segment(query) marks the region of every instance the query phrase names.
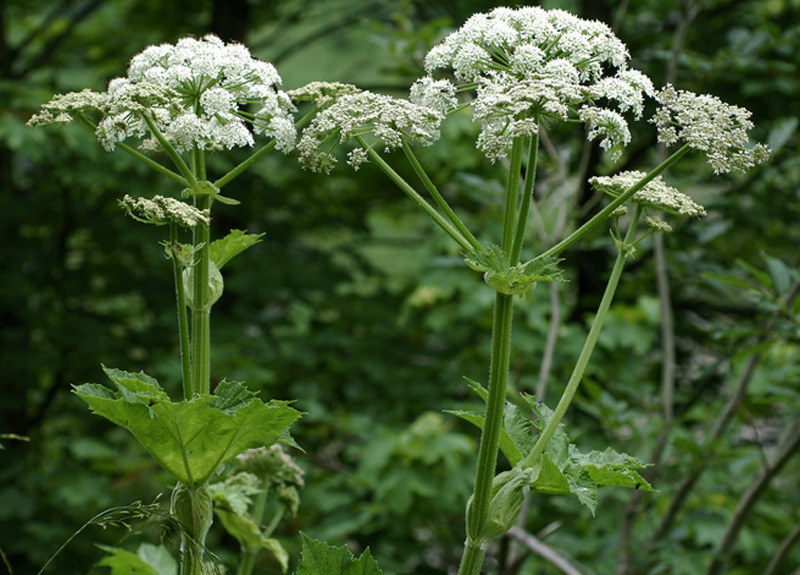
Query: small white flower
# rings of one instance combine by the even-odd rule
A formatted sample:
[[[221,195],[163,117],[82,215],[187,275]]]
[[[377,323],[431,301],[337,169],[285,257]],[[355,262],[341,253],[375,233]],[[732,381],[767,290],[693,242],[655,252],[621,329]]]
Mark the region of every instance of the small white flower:
[[[749,110],[725,103],[716,97],[709,95],[698,95],[691,92],[676,90],[669,84],[656,95],[661,106],[650,121],[658,127],[659,141],[667,145],[672,145],[680,140],[706,153],[708,161],[715,173],[729,172],[735,170],[743,172],[757,164],[767,161],[770,151],[766,145],[758,143],[750,148],[748,132],[753,128]]]
[[[661,219],[656,216],[645,216],[645,222],[649,227],[658,232],[667,233],[672,232],[673,228],[670,224]]]
[[[54,123],[70,123],[77,116],[98,111],[105,112],[109,96],[86,89],[80,92],[72,92],[61,95],[57,95],[49,102],[43,105],[40,111],[32,116],[26,124],[32,126],[39,126]]]
[[[272,64],[254,59],[243,44],[226,44],[215,36],[209,35],[199,39],[190,37],[181,39],[174,45],[164,44],[147,48],[131,59],[127,77],[112,79],[103,97],[83,95],[78,102],[74,96],[54,98],[31,120],[40,123],[50,117],[65,121],[76,114],[96,110],[105,114],[97,126],[96,135],[106,149],[113,149],[115,144],[132,137],[142,139],[141,148],[156,151],[161,145],[144,120],[146,116],[165,137],[180,152],[196,148],[209,150],[253,145],[254,141],[246,124],[254,121],[247,109],[251,104],[262,104],[256,118],[260,124],[256,132],[276,137],[276,147],[286,153],[292,149],[297,134],[288,127],[295,109],[287,95],[279,89],[280,77]]]
[[[436,110],[442,113],[446,113],[456,107],[458,103],[455,93],[456,89],[454,84],[445,79],[441,80],[436,80],[427,76],[416,81],[412,86],[410,90],[410,102]]]
[[[514,138],[531,135],[543,120],[578,120],[586,123],[590,139],[601,136],[601,146],[617,158],[631,139],[627,124],[620,114],[631,111],[637,116],[642,113],[645,97],[653,94],[652,82],[642,73],[627,68],[628,50],[605,24],[581,19],[563,10],[545,10],[536,6],[516,9],[497,8],[486,14],[475,15],[428,53],[424,63],[431,82],[437,70],[451,70],[455,79],[476,90],[476,97],[470,103],[475,113],[474,118],[481,126],[478,145],[492,161],[504,156]],[[601,109],[596,100],[606,99],[617,110]]]
[[[440,124],[444,117],[439,111],[401,99],[365,91],[354,94],[344,94],[334,103],[319,113],[305,129],[298,146],[301,162],[312,171],[330,171],[336,161],[331,152],[336,145],[358,137],[372,137],[382,142],[386,151],[400,147],[404,140],[416,142],[428,147],[440,137]]]
[[[612,158],[615,162],[621,157],[622,149],[630,142],[631,136],[627,122],[623,116],[615,111],[593,106],[583,106],[579,112],[579,117],[581,121],[587,124],[588,130],[587,139],[591,141],[601,135],[600,147],[611,153]]]
[[[335,82],[312,82],[302,87],[286,92],[291,100],[296,102],[313,101],[317,107],[323,108],[336,101],[339,96],[357,93],[362,91],[354,85]]]
[[[705,209],[690,198],[675,188],[668,186],[660,175],[646,184],[644,188],[636,192],[631,199],[632,202],[668,213],[678,215],[690,217],[697,217],[706,215]],[[613,176],[593,177],[589,181],[593,188],[616,197],[642,180],[648,174],[638,171],[625,171]]]
[[[233,119],[233,112],[236,108],[236,103],[234,95],[226,89],[219,87],[215,87],[207,90],[200,96],[200,103],[205,113],[209,116],[222,116]]]
[[[360,168],[361,164],[369,162],[368,154],[362,147],[358,147],[351,150],[348,154],[348,158],[347,162],[356,172]]]

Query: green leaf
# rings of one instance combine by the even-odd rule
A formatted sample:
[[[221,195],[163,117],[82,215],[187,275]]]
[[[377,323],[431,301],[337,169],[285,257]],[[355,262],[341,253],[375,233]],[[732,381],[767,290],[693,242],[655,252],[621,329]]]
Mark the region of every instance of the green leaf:
[[[372,557],[368,547],[360,557],[356,559],[346,546],[334,547],[325,542],[312,539],[302,533],[302,557],[295,575],[381,575],[381,571]]]
[[[213,483],[209,485],[213,500],[217,505],[217,509],[221,505],[224,509],[229,510],[240,516],[245,515],[252,502],[251,496],[261,492],[259,479],[255,474],[246,472],[239,472],[232,476],[227,478],[223,482]]]
[[[235,538],[246,549],[253,550],[261,548],[263,543],[263,538],[259,524],[248,515],[239,515],[234,512],[216,508],[215,511],[221,523],[227,532]]]
[[[265,538],[262,541],[262,547],[271,552],[281,566],[281,571],[285,574],[288,570],[289,554],[277,539]]]
[[[287,402],[273,401],[265,404],[239,382],[222,382],[212,395],[196,396],[190,400],[172,402],[154,379],[141,373],[135,374],[103,368],[117,388],[117,392],[96,384],[86,384],[74,387],[74,392],[88,404],[92,411],[129,430],[142,444],[168,473],[181,483],[191,486],[202,484],[222,465],[249,448],[268,446],[281,438],[288,428],[301,414],[289,406]]]
[[[240,230],[233,230],[224,237],[216,240],[210,244],[210,258],[220,269],[235,256],[241,253],[253,245],[260,242],[264,234],[248,234],[244,231]]]
[[[794,134],[797,129],[799,121],[797,117],[784,117],[773,126],[766,138],[766,142],[774,154],[784,146]]]
[[[597,502],[597,490],[601,487],[617,486],[654,492],[652,487],[636,470],[646,468],[646,464],[638,459],[609,448],[604,451],[580,452],[576,446],[570,442],[564,424],[558,424],[543,453],[532,466],[534,478],[529,486],[532,491],[545,494],[572,494],[595,514]],[[520,394],[531,409],[532,417],[518,406],[507,403],[504,409],[504,419],[500,439],[500,447],[512,466],[516,466],[533,448],[541,431],[545,428],[552,417],[553,411],[530,395]],[[482,429],[484,424],[484,415],[476,412],[450,411],[454,414],[472,423]],[[471,380],[469,386],[485,400],[487,396],[486,389]]]
[[[98,563],[99,566],[110,567],[112,575],[178,575],[178,563],[164,546],[158,546],[147,543],[142,543],[135,554],[123,549],[100,545],[99,547],[110,554]]]
[[[98,563],[99,566],[109,567],[111,571],[111,575],[161,575],[143,559],[137,555],[129,551],[123,549],[104,546],[99,546],[105,551],[110,554]]]
[[[178,562],[172,555],[167,548],[162,545],[157,546],[149,543],[142,543],[137,550],[137,555],[145,561],[149,565],[153,567],[158,575],[178,575]]]
[[[793,281],[793,270],[785,264],[782,260],[770,256],[765,253],[761,254],[765,262],[772,281],[776,293],[779,297],[783,297],[791,288]]]

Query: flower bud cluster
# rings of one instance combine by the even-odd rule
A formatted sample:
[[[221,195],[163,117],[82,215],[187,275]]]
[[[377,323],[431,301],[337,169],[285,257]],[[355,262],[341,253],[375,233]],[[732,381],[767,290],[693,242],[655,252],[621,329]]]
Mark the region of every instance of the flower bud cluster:
[[[337,144],[359,137],[375,138],[382,143],[386,151],[400,147],[405,139],[428,146],[440,138],[440,125],[445,115],[434,109],[405,100],[366,91],[356,93],[342,95],[331,105],[319,113],[304,131],[297,147],[300,153],[301,162],[310,169],[317,172],[329,172],[337,161],[331,152]],[[348,163],[356,169],[367,159],[367,152],[361,148],[356,148],[348,157]]]
[[[132,217],[140,221],[157,225],[161,225],[173,223],[188,228],[192,228],[199,224],[209,225],[210,219],[208,210],[201,210],[182,201],[173,198],[157,195],[150,199],[141,197],[135,198],[127,194],[119,202],[120,206],[124,208]]]
[[[659,142],[669,145],[682,141],[694,148],[705,152],[712,168],[716,174],[734,171],[743,172],[759,163],[765,162],[769,157],[769,148],[760,142],[748,148],[748,133],[753,127],[749,111],[743,108],[725,103],[713,95],[699,95],[687,91],[677,90],[669,84],[657,94],[656,98],[661,105],[651,120],[657,127]]]
[[[666,213],[688,217],[698,217],[706,215],[704,207],[693,201],[690,197],[673,187],[667,185],[661,176],[657,176],[633,195],[630,201]],[[625,171],[613,176],[600,176],[591,178],[589,182],[594,189],[616,197],[641,181],[647,174],[637,171]]]

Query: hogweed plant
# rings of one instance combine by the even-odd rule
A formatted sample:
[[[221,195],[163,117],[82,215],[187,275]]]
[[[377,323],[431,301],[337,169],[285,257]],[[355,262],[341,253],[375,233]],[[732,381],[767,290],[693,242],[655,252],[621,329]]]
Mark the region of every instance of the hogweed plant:
[[[572,494],[594,514],[600,486],[653,490],[639,472],[647,464],[617,450],[582,452],[569,440],[563,419],[578,388],[611,305],[626,262],[646,236],[672,230],[662,217],[702,217],[704,209],[662,179],[666,170],[692,151],[704,152],[714,172],[744,171],[768,158],[766,145],[749,145],[750,113],[712,97],[654,85],[646,75],[630,67],[628,50],[605,24],[583,20],[563,11],[528,7],[475,15],[426,54],[426,76],[414,83],[407,99],[367,92],[350,85],[315,82],[291,92],[281,92],[279,75],[270,64],[253,59],[242,44],[226,44],[212,36],[148,48],[131,61],[127,77],[113,80],[104,94],[88,91],[57,96],[29,121],[33,125],[79,121],[91,127],[106,150],[122,149],[169,179],[174,186],[172,195],[120,199],[120,204],[134,219],[170,230],[163,246],[174,268],[184,398],[176,401],[149,375],[104,368],[116,391],[97,384],[78,385],[74,391],[93,411],[130,430],[176,481],[171,504],[172,515],[183,527],[181,573],[194,575],[208,571],[204,541],[212,519],[212,499],[221,502],[220,521],[243,544],[239,574],[251,573],[255,551],[269,548],[286,568],[286,553],[259,528],[267,491],[278,493],[283,509],[294,512],[302,475],[277,448],[276,441],[294,445],[287,427],[301,415],[283,401],[262,402],[241,383],[224,381],[210,390],[209,310],[223,291],[222,267],[230,259],[260,239],[237,230],[212,242],[209,229],[213,202],[237,203],[221,189],[273,148],[288,154],[296,146],[304,167],[327,174],[336,164],[335,148],[349,144],[347,163],[357,170],[365,161],[376,165],[457,244],[468,267],[480,273],[495,294],[488,385],[469,384],[485,403],[485,410],[452,412],[481,429],[474,490],[466,505],[466,537],[459,574],[479,575],[489,545],[516,523],[527,494]],[[520,404],[506,402],[514,302],[543,282],[565,282],[560,266],[564,252],[596,227],[608,224],[618,253],[600,304],[573,372],[553,410],[528,394]],[[596,140],[613,162],[622,158],[631,140],[630,121],[646,121],[655,125],[660,143],[677,149],[650,172],[629,171],[590,179],[591,187],[611,198],[605,207],[561,241],[531,258],[523,257],[533,199],[540,143],[546,129],[561,122],[582,125],[588,140]],[[480,129],[476,145],[488,161],[508,166],[500,238],[477,238],[445,199],[415,153],[414,146],[432,146],[439,141],[442,122],[468,108]],[[299,575],[380,574],[368,550],[357,559],[349,551],[304,537]],[[237,167],[213,181],[206,174],[206,154],[224,148],[251,146],[261,134],[270,139]],[[392,164],[399,157],[421,181],[422,192],[404,179]],[[295,103],[312,102],[312,112],[295,122]],[[231,464],[228,479],[208,486],[223,464]],[[511,469],[496,474],[501,450]],[[644,108],[654,100],[656,113],[647,121]],[[190,243],[179,242],[183,231],[192,232]]]
[[[122,149],[166,177],[174,189],[171,195],[146,198],[120,197],[119,204],[135,220],[168,229],[163,245],[174,270],[183,397],[172,398],[152,376],[103,367],[116,390],[97,384],[76,385],[74,392],[89,405],[92,411],[129,430],[176,481],[170,504],[171,514],[182,528],[181,574],[192,575],[208,572],[205,539],[213,518],[212,500],[219,502],[221,521],[242,544],[243,558],[239,573],[250,573],[253,553],[267,547],[286,565],[285,551],[260,531],[266,489],[275,483],[283,508],[293,513],[292,490],[303,483],[295,467],[274,451],[276,442],[294,444],[287,429],[301,414],[284,401],[262,401],[242,383],[222,380],[212,392],[210,381],[210,311],[225,287],[221,270],[229,260],[259,241],[259,237],[236,230],[213,242],[209,233],[214,202],[237,204],[236,200],[222,195],[221,190],[265,154],[275,149],[290,152],[296,142],[295,106],[280,86],[281,79],[273,65],[253,58],[243,44],[226,44],[211,35],[198,39],[186,38],[173,45],[150,46],[131,60],[127,77],[111,80],[105,93],[85,91],[56,96],[29,121],[30,125],[61,124],[78,121],[90,127],[106,150]],[[266,136],[267,141],[238,166],[213,181],[206,170],[206,155],[218,150],[255,146],[255,136]],[[225,481],[210,486],[221,466],[230,463],[241,469]],[[252,515],[246,512],[253,496],[257,496]],[[187,243],[181,242],[184,232],[190,233]],[[166,156],[168,164],[157,161]]]
[[[564,11],[532,7],[515,9],[501,8],[475,15],[426,54],[426,75],[411,87],[409,100],[363,92],[343,95],[311,121],[297,144],[304,164],[312,170],[329,172],[337,161],[332,151],[338,143],[352,143],[347,162],[355,169],[367,161],[374,163],[448,234],[463,252],[466,265],[482,274],[495,294],[488,387],[470,383],[486,404],[484,412],[454,412],[482,429],[474,491],[466,506],[466,538],[459,574],[478,575],[489,544],[515,525],[527,493],[572,493],[594,513],[598,488],[608,485],[653,490],[638,472],[646,463],[612,449],[583,453],[569,441],[562,420],[578,388],[612,301],[626,261],[646,235],[670,231],[672,227],[657,214],[693,218],[705,214],[704,209],[663,180],[662,174],[692,150],[704,152],[714,172],[743,171],[767,159],[770,151],[762,144],[748,145],[751,122],[747,111],[711,96],[679,91],[669,85],[657,91],[648,76],[628,66],[629,51],[605,24],[580,19]],[[513,305],[540,282],[564,281],[559,266],[562,253],[589,232],[608,221],[618,253],[604,294],[577,363],[556,407],[551,410],[533,397],[523,394],[526,409],[506,401]],[[613,198],[601,211],[557,244],[524,262],[522,256],[533,195],[541,136],[548,127],[560,122],[583,124],[588,140],[597,140],[613,162],[620,159],[631,140],[630,120],[642,120],[646,101],[653,98],[658,109],[649,121],[656,125],[659,143],[678,148],[650,172],[627,172],[590,179],[591,186]],[[476,144],[490,162],[505,161],[508,170],[501,238],[477,239],[445,199],[413,151],[412,145],[431,146],[438,140],[442,121],[468,107],[480,129]],[[399,148],[431,201],[398,174],[385,155]],[[507,457],[511,470],[496,474],[499,450]]]

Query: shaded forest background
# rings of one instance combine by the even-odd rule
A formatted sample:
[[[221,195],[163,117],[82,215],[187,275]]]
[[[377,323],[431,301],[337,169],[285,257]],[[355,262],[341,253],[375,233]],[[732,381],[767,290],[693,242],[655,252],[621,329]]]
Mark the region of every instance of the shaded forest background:
[[[728,574],[800,573],[800,463],[792,458],[800,438],[800,323],[797,295],[800,236],[800,160],[797,133],[800,111],[800,2],[793,0],[629,0],[624,2],[551,0],[540,4],[609,23],[630,49],[634,64],[657,83],[714,95],[753,111],[757,137],[775,150],[770,164],[743,177],[714,177],[700,156],[684,163],[667,180],[705,205],[710,216],[682,225],[660,245],[645,243],[629,267],[579,398],[568,416],[571,438],[585,450],[610,446],[655,463],[648,475],[659,493],[602,493],[596,519],[569,497],[532,497],[524,527],[586,574],[700,574],[720,553],[730,559]],[[80,127],[35,130],[24,126],[31,114],[54,93],[103,88],[145,46],[209,32],[248,44],[253,54],[276,65],[288,90],[315,80],[348,82],[377,91],[402,94],[422,72],[421,59],[433,44],[472,14],[499,4],[476,1],[366,0],[87,1],[3,0],[0,4],[0,274],[0,432],[29,439],[0,439],[0,572],[35,573],[72,533],[103,508],[169,494],[167,479],[128,433],[94,416],[70,392],[70,385],[103,380],[100,364],[149,373],[178,387],[172,280],[159,229],[136,225],[121,214],[118,197],[177,193],[123,153],[107,153]],[[298,531],[358,550],[370,546],[385,573],[440,574],[454,572],[463,539],[463,508],[473,477],[476,431],[443,411],[473,406],[462,377],[486,378],[492,293],[465,267],[438,231],[376,170],[364,165],[357,177],[344,165],[327,178],[302,171],[294,158],[274,155],[226,190],[243,204],[217,208],[214,230],[236,228],[265,234],[263,242],[227,265],[225,297],[213,308],[213,378],[245,381],[265,398],[292,399],[306,415],[292,432],[307,453],[294,455],[307,474],[299,515],[275,534],[297,559]],[[552,403],[560,395],[600,297],[614,251],[610,237],[600,233],[564,254],[569,284],[535,291],[518,306],[512,354],[512,385]],[[634,149],[620,166],[612,166],[573,130],[553,130],[541,168],[532,236],[545,248],[565,236],[597,208],[585,177],[652,164],[653,131],[634,134]],[[444,191],[474,227],[490,231],[504,185],[474,147],[475,130],[467,118],[446,123],[443,142],[421,155]],[[72,543],[52,570],[64,573],[103,573],[92,565],[103,555],[94,543],[127,544],[158,536],[157,525],[133,525],[133,531],[92,528]],[[492,573],[548,574],[562,572],[512,537],[491,552]],[[209,544],[226,560],[238,547],[220,530],[213,530]],[[220,173],[242,156],[230,151],[213,159]],[[278,573],[278,568],[265,553],[255,572]]]

